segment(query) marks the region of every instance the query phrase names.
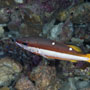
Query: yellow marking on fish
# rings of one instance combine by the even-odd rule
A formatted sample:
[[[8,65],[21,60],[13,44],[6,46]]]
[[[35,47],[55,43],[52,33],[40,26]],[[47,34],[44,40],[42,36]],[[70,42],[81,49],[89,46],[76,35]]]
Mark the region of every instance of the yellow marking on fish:
[[[66,45],[72,48],[73,49],[78,52],[82,52],[82,51],[79,47],[72,45]]]

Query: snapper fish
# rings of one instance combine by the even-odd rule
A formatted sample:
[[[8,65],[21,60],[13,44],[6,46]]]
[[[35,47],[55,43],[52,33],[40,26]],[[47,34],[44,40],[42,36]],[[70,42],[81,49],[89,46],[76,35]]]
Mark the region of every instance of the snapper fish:
[[[90,62],[90,54],[83,54],[80,48],[76,46],[72,45],[67,45],[63,43],[57,42],[53,40],[47,39],[40,37],[23,37],[25,38],[20,38],[15,41],[16,45],[17,45],[26,50],[38,55],[42,56],[46,58],[53,59],[64,60],[73,62],[82,61]]]

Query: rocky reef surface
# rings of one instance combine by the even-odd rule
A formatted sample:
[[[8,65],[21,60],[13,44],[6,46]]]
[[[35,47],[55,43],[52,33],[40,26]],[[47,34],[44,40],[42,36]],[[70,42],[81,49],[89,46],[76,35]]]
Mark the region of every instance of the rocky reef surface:
[[[61,60],[51,60],[37,55],[27,51],[17,46],[13,40],[17,38],[27,37],[31,36],[36,37],[42,37],[46,38],[60,42],[62,42],[66,44],[73,45],[80,47],[83,53],[90,53],[90,1],[88,0],[0,0],[0,90],[90,90],[90,63],[81,61],[79,62],[72,62]]]

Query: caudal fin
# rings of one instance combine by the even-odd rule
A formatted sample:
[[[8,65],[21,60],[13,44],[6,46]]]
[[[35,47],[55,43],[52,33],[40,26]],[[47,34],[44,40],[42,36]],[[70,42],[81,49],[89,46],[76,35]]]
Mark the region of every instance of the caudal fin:
[[[86,54],[85,57],[89,58],[89,60],[86,61],[90,63],[90,55],[90,54]]]

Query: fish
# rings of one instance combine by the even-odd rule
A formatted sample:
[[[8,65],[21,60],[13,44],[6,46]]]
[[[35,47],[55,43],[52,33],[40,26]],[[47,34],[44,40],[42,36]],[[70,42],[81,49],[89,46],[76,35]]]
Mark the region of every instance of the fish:
[[[74,62],[81,61],[90,62],[90,54],[84,54],[79,47],[72,45],[68,45],[61,42],[57,42],[53,40],[48,39],[40,37],[22,37],[24,38],[20,38],[16,39],[15,44],[24,49],[33,53],[44,57],[49,59],[53,59],[64,60]]]

